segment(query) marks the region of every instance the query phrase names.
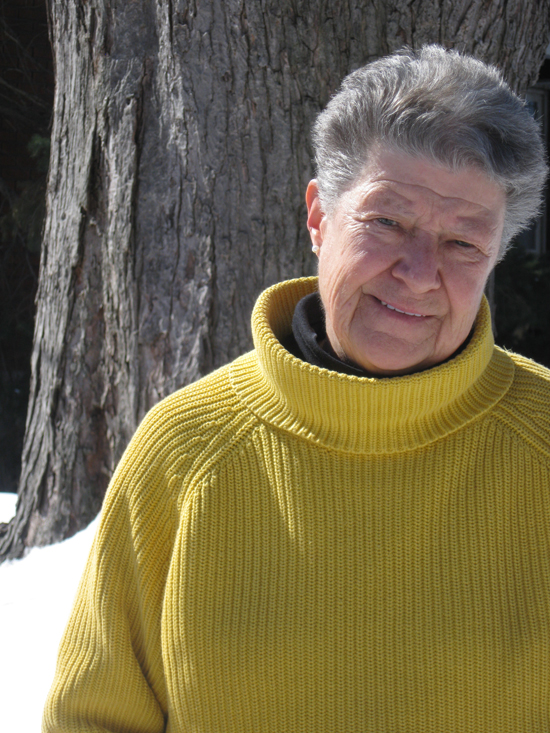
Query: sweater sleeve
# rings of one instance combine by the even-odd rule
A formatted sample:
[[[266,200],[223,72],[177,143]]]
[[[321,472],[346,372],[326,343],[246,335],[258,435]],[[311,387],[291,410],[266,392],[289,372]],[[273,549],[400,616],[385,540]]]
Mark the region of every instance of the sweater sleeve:
[[[61,642],[55,678],[46,703],[43,721],[43,733],[160,733],[165,730],[167,715],[167,699],[161,648],[161,621],[163,592],[173,545],[175,526],[170,480],[159,456],[158,441],[141,428],[130,444],[113,478],[104,502],[102,518],[78,592],[68,625]]]

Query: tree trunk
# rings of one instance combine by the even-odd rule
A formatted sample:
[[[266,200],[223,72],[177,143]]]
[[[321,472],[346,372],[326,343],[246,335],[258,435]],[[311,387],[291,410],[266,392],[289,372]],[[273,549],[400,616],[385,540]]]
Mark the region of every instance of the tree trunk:
[[[112,469],[144,413],[161,398],[251,348],[249,315],[259,291],[279,280],[311,273],[314,267],[305,224],[304,189],[313,174],[309,138],[311,123],[345,74],[364,63],[407,44],[416,47],[429,41],[453,46],[503,67],[512,86],[520,92],[536,79],[546,48],[550,0],[335,0],[312,3],[301,0],[132,0],[50,0],[50,27],[56,67],[56,87],[47,206],[32,362],[32,378],[16,518],[1,528],[0,557],[20,556],[25,547],[60,540],[86,525],[97,513]]]

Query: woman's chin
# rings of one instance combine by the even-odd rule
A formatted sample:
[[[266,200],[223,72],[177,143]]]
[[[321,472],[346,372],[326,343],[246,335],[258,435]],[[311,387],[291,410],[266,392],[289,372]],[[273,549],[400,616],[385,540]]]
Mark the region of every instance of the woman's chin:
[[[404,348],[401,344],[387,343],[387,338],[378,339],[383,343],[376,344],[377,338],[370,337],[368,347],[363,350],[357,348],[348,355],[347,359],[368,372],[374,376],[396,376],[409,374],[424,370],[431,367],[444,360],[444,356],[438,360],[436,354],[430,349],[426,348],[427,344],[422,344],[422,348],[416,349],[407,344]]]

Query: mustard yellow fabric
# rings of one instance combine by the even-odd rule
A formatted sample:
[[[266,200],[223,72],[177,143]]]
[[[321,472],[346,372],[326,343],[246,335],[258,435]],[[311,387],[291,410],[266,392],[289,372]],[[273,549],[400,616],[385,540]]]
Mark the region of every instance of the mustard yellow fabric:
[[[549,733],[550,724],[550,372],[530,361],[494,347],[487,304],[483,302],[469,346],[452,361],[422,373],[390,379],[362,379],[320,369],[290,356],[276,339],[289,331],[295,302],[316,287],[314,278],[279,284],[261,295],[252,318],[256,350],[163,401],[148,414],[130,444],[114,476],[105,501],[101,523],[61,647],[56,677],[45,709],[44,732],[229,733]]]

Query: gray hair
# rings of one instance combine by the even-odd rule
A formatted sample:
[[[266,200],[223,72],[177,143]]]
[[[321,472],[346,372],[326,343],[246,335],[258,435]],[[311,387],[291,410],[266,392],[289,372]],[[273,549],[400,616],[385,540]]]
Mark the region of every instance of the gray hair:
[[[313,131],[317,177],[321,206],[328,215],[332,213],[341,195],[358,181],[368,161],[369,150],[376,144],[382,144],[409,155],[425,157],[452,170],[475,166],[502,187],[506,195],[506,210],[500,257],[504,254],[512,238],[529,224],[538,213],[547,174],[546,157],[539,126],[520,99],[504,81],[499,70],[471,57],[432,44],[415,51],[404,49],[368,64],[347,76],[339,90],[316,120]]]

